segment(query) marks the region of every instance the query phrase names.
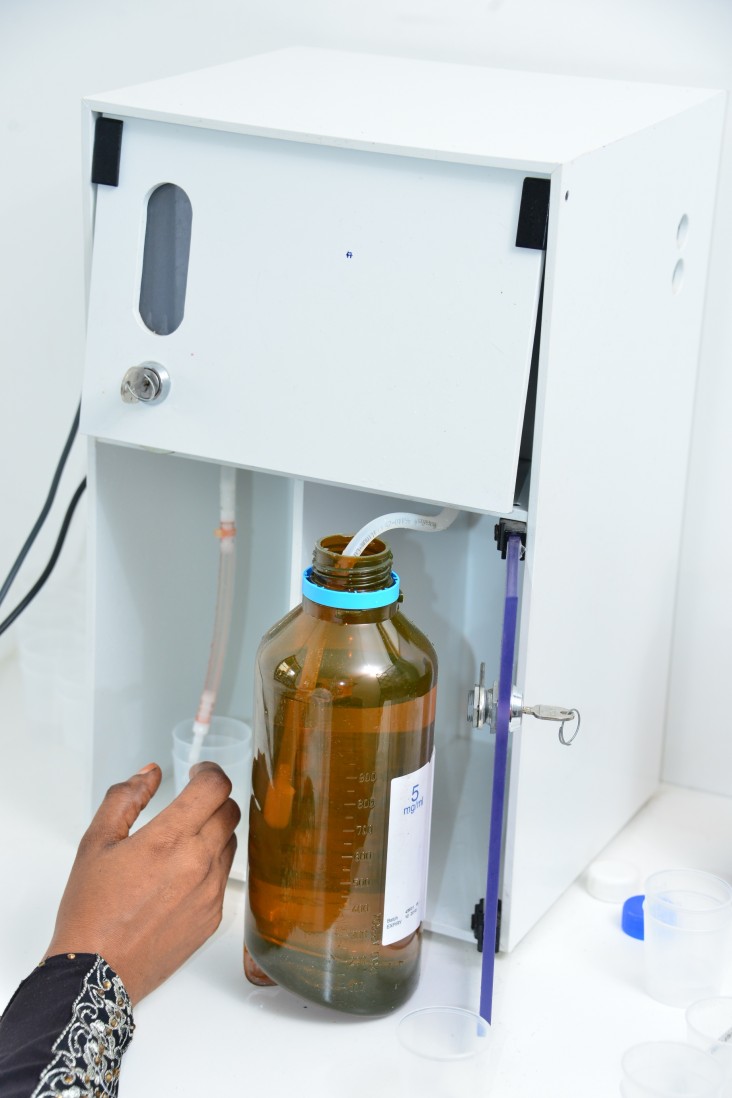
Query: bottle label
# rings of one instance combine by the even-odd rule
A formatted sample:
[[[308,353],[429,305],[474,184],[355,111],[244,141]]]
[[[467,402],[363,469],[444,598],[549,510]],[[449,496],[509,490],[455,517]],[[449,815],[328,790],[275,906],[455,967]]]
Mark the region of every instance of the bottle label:
[[[418,770],[391,780],[382,944],[387,945],[397,942],[416,930],[424,917],[425,907],[432,799],[434,750],[430,761]]]

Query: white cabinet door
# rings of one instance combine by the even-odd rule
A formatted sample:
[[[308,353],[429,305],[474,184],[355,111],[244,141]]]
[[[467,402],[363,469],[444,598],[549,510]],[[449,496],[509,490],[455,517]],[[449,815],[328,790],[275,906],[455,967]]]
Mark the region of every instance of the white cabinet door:
[[[124,121],[119,187],[98,186],[82,427],[99,438],[234,463],[252,468],[479,511],[507,512],[512,504],[543,257],[541,252],[515,247],[523,177],[522,172],[320,146],[136,119]],[[146,327],[139,310],[148,196],[165,182],[183,188],[193,209],[183,321],[170,335],[155,334]],[[171,379],[170,395],[160,404],[124,404],[119,393],[125,370],[148,360],[163,364]]]

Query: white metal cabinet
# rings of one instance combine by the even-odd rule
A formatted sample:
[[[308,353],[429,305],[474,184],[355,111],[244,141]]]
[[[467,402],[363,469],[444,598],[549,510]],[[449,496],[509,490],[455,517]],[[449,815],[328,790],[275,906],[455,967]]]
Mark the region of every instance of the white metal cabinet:
[[[335,481],[430,501],[452,500],[471,510],[511,510],[541,271],[541,253],[514,247],[523,176],[519,172],[310,145],[132,119],[125,124],[121,185],[99,189],[94,261],[106,274],[92,280],[88,351],[93,366],[85,393],[86,415],[99,436],[327,482]],[[150,334],[138,317],[140,241],[149,193],[168,179],[184,190],[192,205],[191,247],[184,316],[179,328],[165,338],[164,360],[172,381],[170,395],[152,417],[109,398],[130,363],[150,356]],[[469,429],[476,394],[486,385],[501,412],[488,431]],[[337,408],[337,417],[325,431],[311,428]]]
[[[249,713],[253,658],[260,633],[297,599],[297,576],[316,537],[404,507],[404,497],[463,508],[456,526],[438,536],[391,535],[410,614],[430,635],[439,653],[438,761],[429,921],[438,930],[468,938],[472,906],[483,893],[491,762],[490,737],[464,725],[465,701],[481,660],[497,671],[503,569],[493,544],[494,517],[511,513],[544,252],[514,246],[524,177],[549,179],[551,191],[528,505],[518,513],[528,524],[516,681],[527,702],[555,702],[581,709],[583,729],[570,751],[559,747],[552,727],[526,719],[513,735],[503,887],[502,946],[511,948],[654,789],[658,780],[689,431],[723,105],[715,92],[617,84],[308,50],[290,50],[88,100],[90,113],[124,121],[118,186],[97,186],[82,428],[96,440],[92,448],[95,715],[91,745],[95,791],[167,746],[168,727],[193,709],[208,647],[215,575],[216,467],[218,461],[239,465],[241,556],[233,651],[220,709]],[[184,188],[193,208],[184,320],[170,336],[148,331],[138,312],[147,196],[165,182]],[[172,382],[165,401],[145,407],[120,401],[124,370],[148,359],[165,364]]]

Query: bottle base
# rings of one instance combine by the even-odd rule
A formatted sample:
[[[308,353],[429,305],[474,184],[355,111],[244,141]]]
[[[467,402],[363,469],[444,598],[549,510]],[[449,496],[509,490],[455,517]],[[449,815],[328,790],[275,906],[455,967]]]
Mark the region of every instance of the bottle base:
[[[250,982],[262,986],[277,985],[302,998],[340,1012],[366,1017],[384,1016],[400,1008],[416,990],[419,978],[419,943],[416,934],[411,944],[413,948],[392,959],[370,957],[367,964],[354,963],[355,958],[338,962],[333,956],[329,958],[273,944],[255,933],[253,939],[248,934],[250,944],[269,970],[276,975],[276,981],[267,975],[249,948],[245,946],[245,972]]]
[[[243,964],[245,976],[249,982],[256,986],[277,986],[276,981],[270,978],[256,962],[245,944],[244,947]]]

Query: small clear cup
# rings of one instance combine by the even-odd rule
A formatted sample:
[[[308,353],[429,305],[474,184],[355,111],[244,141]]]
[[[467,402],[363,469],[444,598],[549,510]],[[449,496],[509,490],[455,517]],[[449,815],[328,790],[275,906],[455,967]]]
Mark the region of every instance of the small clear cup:
[[[625,1052],[621,1060],[623,1074],[620,1088],[621,1098],[719,1098],[723,1072],[710,1055],[686,1043],[665,1041],[667,1042],[650,1042],[633,1046]]]
[[[725,964],[732,913],[732,887],[723,879],[699,870],[683,868],[663,871],[653,875],[646,881],[644,907],[644,963],[646,992],[654,998],[669,1005],[684,1007],[699,999],[719,994]]]
[[[724,1084],[721,1092],[722,1098],[732,1098],[732,997],[716,996],[698,1001],[686,1009],[687,1039],[689,1043],[709,1053],[722,1070],[724,1077]]]
[[[397,1035],[399,1046],[399,1074],[403,1092],[428,1095],[432,1098],[464,1098],[471,1094],[482,1094],[485,1090],[488,1068],[488,1054],[491,1043],[491,1026],[478,1014],[466,1009],[450,1006],[430,1006],[413,1011],[403,1017],[398,1024]]]
[[[237,831],[238,847],[232,875],[239,878],[244,878],[246,868],[252,761],[252,729],[247,723],[231,717],[214,716],[211,721],[210,729],[203,739],[197,761],[214,761],[223,769],[232,783],[232,797],[240,807],[242,815]],[[175,725],[172,733],[174,781],[176,795],[182,791],[189,781],[190,759],[193,740],[193,720],[189,718]]]

